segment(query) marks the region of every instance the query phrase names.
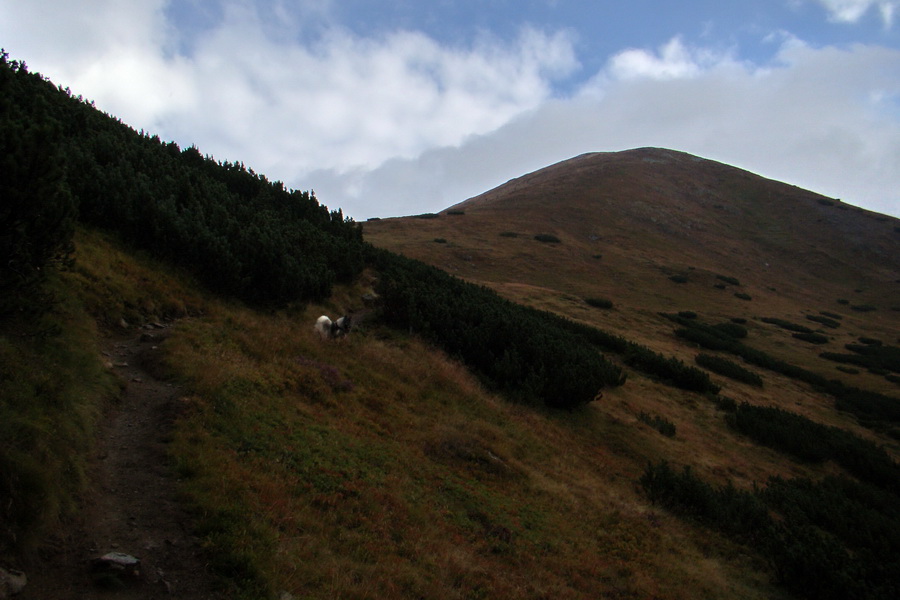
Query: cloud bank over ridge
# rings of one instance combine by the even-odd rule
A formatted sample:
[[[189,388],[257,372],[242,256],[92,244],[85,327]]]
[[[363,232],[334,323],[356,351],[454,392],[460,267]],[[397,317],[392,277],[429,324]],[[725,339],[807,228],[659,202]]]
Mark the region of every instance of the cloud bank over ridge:
[[[781,28],[751,32],[769,55],[750,57],[739,41],[674,32],[654,45],[623,46],[600,61],[585,56],[586,33],[575,28],[522,23],[512,34],[480,30],[456,41],[442,40],[413,24],[361,33],[341,23],[338,3],[325,0],[290,2],[278,0],[168,3],[162,0],[87,0],[78,4],[57,0],[28,3],[0,0],[0,32],[11,54],[129,124],[225,160],[237,160],[294,188],[315,189],[321,201],[358,219],[436,211],[530,171],[585,152],[659,146],[691,152],[894,215],[900,211],[900,57],[900,50],[882,43],[816,44]],[[801,12],[810,5],[820,6],[822,20],[844,29],[877,17],[884,32],[892,33],[897,0],[783,0]]]

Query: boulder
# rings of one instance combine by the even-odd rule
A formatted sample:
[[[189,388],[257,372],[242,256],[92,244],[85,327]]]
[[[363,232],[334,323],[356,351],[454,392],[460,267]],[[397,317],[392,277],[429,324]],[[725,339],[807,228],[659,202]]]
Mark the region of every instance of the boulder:
[[[5,599],[18,594],[22,592],[28,582],[25,573],[17,570],[0,568],[0,599]]]
[[[104,587],[114,588],[123,587],[127,580],[137,580],[140,576],[140,559],[122,552],[110,552],[93,560],[91,564],[91,570],[94,576],[95,583]]]

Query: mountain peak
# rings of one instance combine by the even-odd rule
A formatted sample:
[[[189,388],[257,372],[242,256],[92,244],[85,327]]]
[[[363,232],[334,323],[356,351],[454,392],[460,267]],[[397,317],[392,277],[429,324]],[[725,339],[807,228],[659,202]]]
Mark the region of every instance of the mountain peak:
[[[558,288],[580,293],[593,287],[583,279],[603,279],[609,294],[617,293],[611,279],[654,290],[658,274],[694,271],[731,275],[758,286],[759,294],[777,296],[790,293],[800,297],[846,297],[858,289],[871,290],[883,305],[900,296],[895,282],[900,278],[900,224],[898,220],[721,163],[671,149],[647,147],[617,152],[585,153],[522,176],[449,208],[427,224],[419,219],[389,219],[365,225],[368,239],[433,263],[465,277],[502,284],[534,283],[534,273]],[[562,242],[553,256],[521,243],[539,233],[551,234]],[[673,298],[667,292],[649,305],[664,310]],[[433,244],[435,237],[452,242],[443,247]],[[710,301],[727,304],[723,299],[710,296]]]

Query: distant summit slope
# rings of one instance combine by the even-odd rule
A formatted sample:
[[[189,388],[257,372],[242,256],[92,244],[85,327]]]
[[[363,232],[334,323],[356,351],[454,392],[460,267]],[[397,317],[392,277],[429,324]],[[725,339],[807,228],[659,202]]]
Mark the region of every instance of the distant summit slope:
[[[493,211],[515,211],[539,218],[542,210],[572,211],[568,224],[612,230],[619,229],[670,240],[682,239],[702,244],[718,255],[744,251],[747,244],[755,245],[761,258],[768,256],[767,262],[790,262],[801,258],[814,264],[826,258],[841,260],[852,270],[859,269],[866,260],[896,271],[900,266],[900,234],[892,228],[900,222],[797,187],[764,178],[746,171],[677,151],[653,148],[643,148],[621,152],[585,154],[518,178],[449,209],[487,215]]]
[[[672,290],[663,276],[683,275],[703,284],[704,295],[713,289],[719,274],[751,286],[744,293],[825,299],[831,305],[837,297],[886,306],[900,297],[900,221],[733,167],[674,150],[643,148],[619,152],[584,154],[520,177],[445,210],[435,219],[408,217],[365,223],[366,240],[435,264],[465,278],[498,284],[525,283],[577,294],[602,293],[619,296],[632,295],[630,301],[657,311],[696,297],[697,289]],[[556,237],[558,244],[532,243],[538,233]],[[732,294],[719,294],[718,305],[733,301]]]

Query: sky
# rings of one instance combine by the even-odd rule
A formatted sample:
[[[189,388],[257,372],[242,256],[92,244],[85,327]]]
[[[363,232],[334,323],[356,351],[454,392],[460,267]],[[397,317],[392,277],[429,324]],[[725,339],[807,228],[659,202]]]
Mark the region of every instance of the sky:
[[[900,0],[258,0],[0,0],[0,44],[11,56],[126,123],[222,161],[239,162],[293,189],[314,190],[320,202],[357,220],[436,212],[519,176],[586,152],[608,152],[648,146],[671,148],[735,166],[882,213],[900,217]]]

